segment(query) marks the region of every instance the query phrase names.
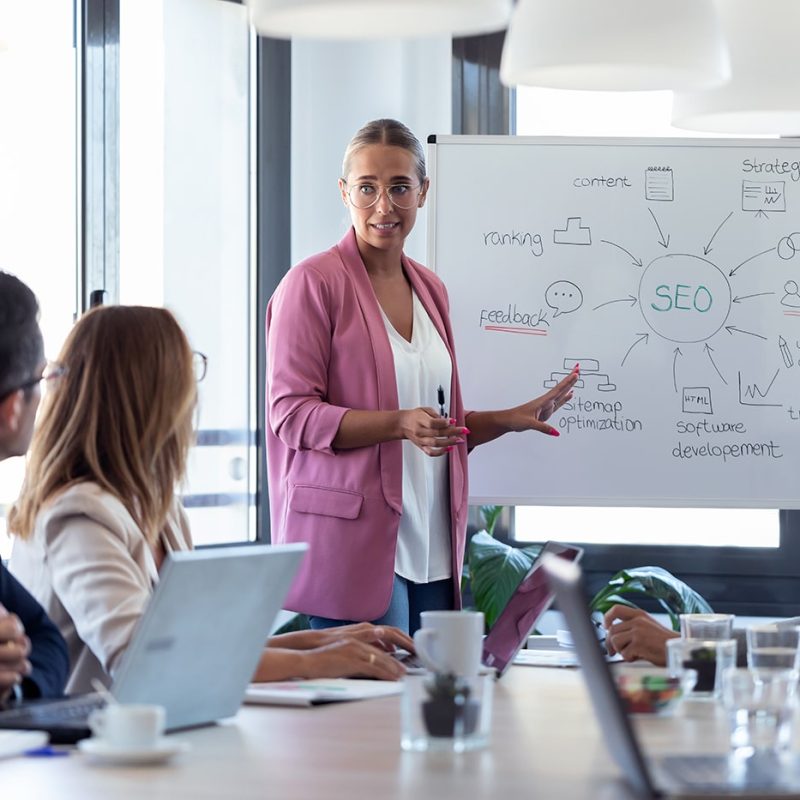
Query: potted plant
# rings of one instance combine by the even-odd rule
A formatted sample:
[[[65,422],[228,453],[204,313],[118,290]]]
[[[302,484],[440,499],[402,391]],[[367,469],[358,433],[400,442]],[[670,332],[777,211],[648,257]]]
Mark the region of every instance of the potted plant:
[[[431,679],[424,682],[427,698],[422,704],[423,716],[428,734],[433,737],[453,737],[457,734],[467,736],[475,732],[479,720],[480,703],[470,698],[472,692],[468,682],[452,673],[434,673]]]

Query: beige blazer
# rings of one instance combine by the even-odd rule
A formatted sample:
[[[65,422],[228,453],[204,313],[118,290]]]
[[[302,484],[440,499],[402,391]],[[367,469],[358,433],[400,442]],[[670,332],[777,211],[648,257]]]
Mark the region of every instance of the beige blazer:
[[[66,691],[70,693],[90,691],[92,677],[109,685],[138,620],[147,604],[158,578],[155,559],[143,533],[120,501],[94,483],[87,482],[69,488],[44,507],[37,516],[31,539],[15,541],[10,567],[15,576],[28,588],[60,630],[67,643],[71,669]],[[177,499],[160,538],[166,552],[191,549],[192,543],[186,514]]]

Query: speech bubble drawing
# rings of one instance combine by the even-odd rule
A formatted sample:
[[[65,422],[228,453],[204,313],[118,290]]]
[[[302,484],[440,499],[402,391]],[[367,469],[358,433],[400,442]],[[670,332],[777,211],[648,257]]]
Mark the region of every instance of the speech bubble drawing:
[[[562,314],[571,313],[580,308],[583,302],[583,297],[581,289],[575,284],[569,281],[563,280],[552,283],[547,289],[545,295],[545,300],[548,306],[555,309],[554,318]]]

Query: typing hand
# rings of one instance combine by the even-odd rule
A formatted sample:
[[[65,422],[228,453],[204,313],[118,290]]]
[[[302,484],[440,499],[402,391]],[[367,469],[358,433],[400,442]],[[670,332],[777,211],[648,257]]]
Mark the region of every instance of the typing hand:
[[[14,686],[19,684],[26,675],[30,674],[32,667],[27,658],[31,647],[30,642],[18,617],[10,613],[0,604],[0,701],[6,700],[10,694]]]

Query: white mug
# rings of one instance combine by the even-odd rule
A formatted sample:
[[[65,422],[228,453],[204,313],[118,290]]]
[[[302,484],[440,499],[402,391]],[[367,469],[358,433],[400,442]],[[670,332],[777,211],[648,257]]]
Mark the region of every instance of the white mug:
[[[103,708],[95,710],[89,715],[88,724],[94,736],[103,740],[110,746],[121,748],[146,748],[155,746],[164,732],[165,724],[165,709],[161,705],[109,704]]]
[[[480,670],[484,629],[484,616],[482,612],[460,611],[426,611],[421,613],[421,627],[414,635],[415,649],[424,666],[431,671],[442,673],[451,673],[464,677],[475,677]]]

